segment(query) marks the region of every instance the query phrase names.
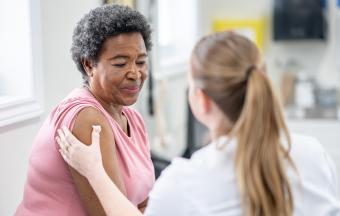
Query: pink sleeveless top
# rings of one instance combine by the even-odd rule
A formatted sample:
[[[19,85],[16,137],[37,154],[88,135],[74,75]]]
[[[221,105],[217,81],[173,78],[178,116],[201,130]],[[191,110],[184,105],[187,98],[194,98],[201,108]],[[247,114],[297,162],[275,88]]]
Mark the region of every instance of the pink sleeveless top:
[[[24,190],[23,199],[16,211],[15,215],[20,216],[40,215],[57,216],[65,216],[69,215],[76,216],[87,215],[85,208],[82,204],[78,193],[67,165],[63,160],[58,151],[59,147],[55,141],[56,131],[62,124],[72,129],[77,115],[82,108],[89,107],[93,107],[101,111],[108,121],[112,129],[116,143],[117,155],[127,194],[128,199],[136,206],[146,199],[154,183],[155,178],[153,165],[150,156],[150,151],[148,139],[143,120],[139,114],[131,108],[124,107],[123,112],[129,122],[130,132],[130,137],[123,131],[115,120],[108,114],[97,100],[85,89],[75,89],[54,109],[44,123],[36,137],[29,160],[28,174]]]

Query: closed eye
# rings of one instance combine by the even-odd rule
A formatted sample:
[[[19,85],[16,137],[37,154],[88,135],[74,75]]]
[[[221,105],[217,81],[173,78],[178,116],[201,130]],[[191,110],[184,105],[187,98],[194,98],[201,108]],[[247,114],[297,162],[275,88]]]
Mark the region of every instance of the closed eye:
[[[147,62],[143,61],[140,61],[135,63],[138,65],[143,65]]]
[[[113,66],[121,68],[125,66],[127,64],[123,63],[121,64],[113,64]]]

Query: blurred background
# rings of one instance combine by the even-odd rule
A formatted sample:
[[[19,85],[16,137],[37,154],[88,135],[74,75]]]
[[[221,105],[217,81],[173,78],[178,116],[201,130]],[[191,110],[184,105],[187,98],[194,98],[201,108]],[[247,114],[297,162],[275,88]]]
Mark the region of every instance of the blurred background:
[[[237,0],[83,0],[43,0],[0,0],[0,64],[0,138],[1,142],[0,161],[0,215],[12,215],[21,200],[27,170],[29,153],[35,136],[47,115],[73,88],[82,86],[81,76],[71,59],[70,50],[73,29],[83,14],[98,6],[111,3],[128,5],[142,12],[150,21],[153,31],[153,49],[150,55],[150,77],[134,107],[140,111],[147,125],[153,157],[157,174],[176,156],[190,157],[193,152],[209,141],[205,128],[194,119],[187,104],[187,73],[189,69],[188,61],[193,44],[202,36],[215,31],[233,30],[248,37],[255,42],[263,54],[267,67],[267,71],[281,96],[291,131],[315,136],[330,154],[335,163],[340,177],[340,111],[339,107],[340,67],[340,0],[259,0],[255,1]]]

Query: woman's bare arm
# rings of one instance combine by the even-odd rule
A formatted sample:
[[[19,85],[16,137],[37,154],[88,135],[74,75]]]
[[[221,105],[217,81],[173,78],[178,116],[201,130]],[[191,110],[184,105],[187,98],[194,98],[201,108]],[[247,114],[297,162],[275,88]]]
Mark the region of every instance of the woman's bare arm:
[[[106,173],[102,173],[92,177],[88,179],[91,185],[95,191],[99,199],[102,204],[105,211],[108,216],[142,216],[141,212],[134,206],[130,202],[119,190],[112,182]]]
[[[114,183],[123,194],[126,194],[124,184],[121,176],[116,153],[116,149],[114,137],[112,131],[108,122],[101,112],[94,108],[88,107],[81,110],[77,116],[72,132],[81,142],[87,145],[91,145],[91,137],[92,125],[101,125],[102,130],[100,138],[100,147],[102,155],[102,160],[103,166],[108,176],[106,178]],[[82,201],[89,215],[98,216],[102,215],[106,215],[104,210],[91,186],[86,178],[80,174],[74,169],[70,166],[70,170],[79,193]],[[117,206],[113,202],[112,205]]]
[[[100,126],[94,126],[92,133],[92,144],[88,146],[83,145],[80,141],[76,139],[66,127],[59,131],[59,137],[57,140],[61,148],[60,151],[65,161],[72,167],[79,171],[82,175],[86,176],[88,180],[98,197],[107,215],[112,216],[141,216],[142,214],[132,205],[111,180],[104,169],[101,162],[100,141],[99,134],[100,130]]]

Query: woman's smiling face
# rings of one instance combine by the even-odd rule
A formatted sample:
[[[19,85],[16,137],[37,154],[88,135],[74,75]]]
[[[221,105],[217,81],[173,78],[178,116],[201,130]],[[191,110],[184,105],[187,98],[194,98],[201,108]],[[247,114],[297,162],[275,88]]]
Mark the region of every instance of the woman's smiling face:
[[[137,100],[139,93],[148,74],[147,52],[143,38],[140,33],[123,33],[116,36],[110,37],[103,43],[100,54],[98,58],[97,63],[87,68],[89,79],[90,91],[101,101],[105,103],[117,105],[128,106],[134,104]]]

